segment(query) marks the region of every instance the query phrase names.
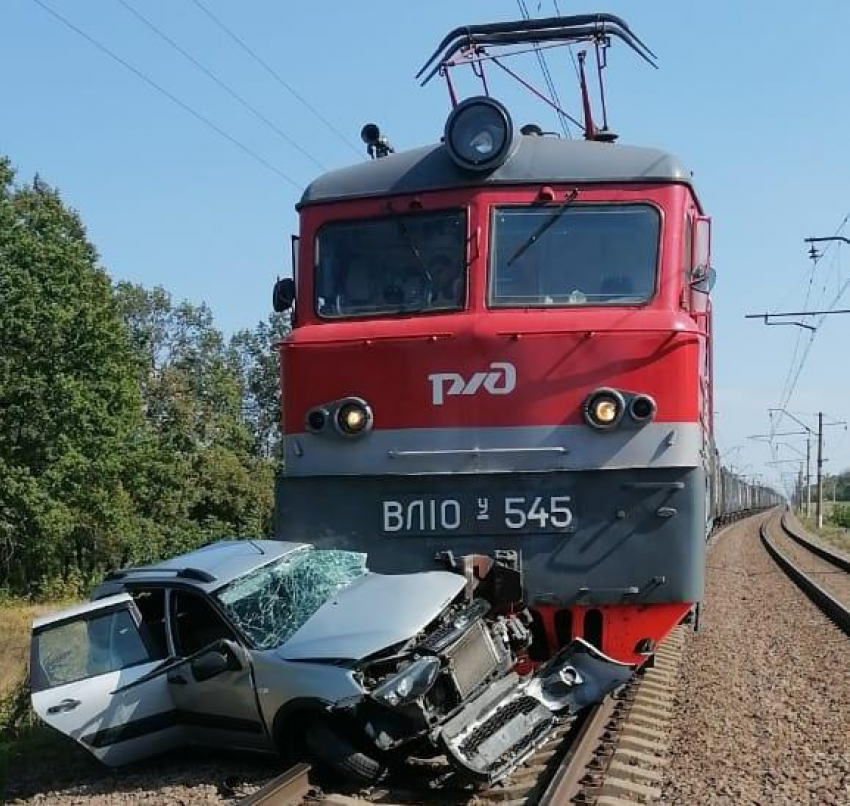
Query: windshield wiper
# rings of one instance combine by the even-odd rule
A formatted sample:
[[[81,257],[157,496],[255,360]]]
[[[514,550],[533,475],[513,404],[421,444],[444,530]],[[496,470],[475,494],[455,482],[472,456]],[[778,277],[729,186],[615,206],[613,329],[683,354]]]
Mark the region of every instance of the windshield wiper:
[[[566,198],[538,228],[520,246],[507,261],[506,265],[510,266],[533,245],[537,242],[540,238],[564,213],[569,207],[578,195],[578,189],[576,188],[567,194]]]
[[[396,227],[404,242],[414,256],[419,266],[420,271],[430,290],[433,286],[433,279],[430,272],[420,251],[413,240],[408,228],[399,212],[392,206],[392,202],[388,202],[386,206]]]

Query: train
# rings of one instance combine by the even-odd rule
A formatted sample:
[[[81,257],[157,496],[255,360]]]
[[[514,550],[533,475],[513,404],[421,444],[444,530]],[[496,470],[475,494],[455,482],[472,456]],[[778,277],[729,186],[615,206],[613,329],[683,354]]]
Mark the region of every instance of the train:
[[[451,31],[421,72],[425,79],[444,77],[452,108],[432,144],[397,152],[376,124],[361,131],[371,159],[317,177],[298,203],[299,235],[293,238],[293,275],[274,284],[274,309],[292,311],[292,331],[280,344],[285,469],[275,484],[275,528],[278,538],[366,552],[372,569],[387,574],[453,567],[498,610],[530,612],[532,662],[541,662],[578,637],[619,662],[644,665],[671,630],[691,613],[703,595],[707,535],[715,525],[781,502],[775,490],[750,484],[721,466],[715,445],[711,225],[690,172],[675,155],[653,148],[623,145],[609,128],[603,95],[601,124],[596,124],[584,61],[595,54],[600,81],[611,41],[620,40],[648,62],[655,57],[622,19],[598,14],[467,26]],[[493,92],[486,70],[504,66],[506,48],[531,47],[577,45],[584,138],[555,136],[534,122],[519,126]],[[452,75],[469,67],[483,91],[461,99]]]
[[[787,503],[785,497],[777,493],[775,489],[769,486],[752,482],[720,464],[718,456],[715,460],[711,476],[711,515],[710,528],[718,527],[755,513]]]

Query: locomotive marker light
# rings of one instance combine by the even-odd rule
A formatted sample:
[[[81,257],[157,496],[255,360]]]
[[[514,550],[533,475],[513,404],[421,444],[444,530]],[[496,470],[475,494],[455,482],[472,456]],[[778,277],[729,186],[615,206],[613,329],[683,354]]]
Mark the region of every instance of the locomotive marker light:
[[[446,122],[444,136],[446,147],[451,158],[461,169],[482,172],[493,170],[503,164],[507,157],[513,138],[513,126],[509,113],[503,105],[493,99],[481,96],[476,96],[465,100],[453,109]]]
[[[359,398],[347,398],[339,403],[334,418],[334,424],[339,433],[346,437],[356,437],[370,430],[373,423],[373,414],[370,406],[363,400]]]
[[[590,426],[599,430],[606,430],[615,427],[621,420],[626,407],[622,394],[614,389],[604,388],[595,391],[587,398],[583,410],[585,420]]]
[[[657,408],[656,402],[651,396],[643,394],[637,394],[631,401],[628,407],[629,413],[633,420],[639,423],[644,423],[649,421],[654,418]]]
[[[317,433],[323,430],[328,420],[329,415],[328,410],[321,408],[315,408],[309,411],[305,419],[306,429],[310,432]]]

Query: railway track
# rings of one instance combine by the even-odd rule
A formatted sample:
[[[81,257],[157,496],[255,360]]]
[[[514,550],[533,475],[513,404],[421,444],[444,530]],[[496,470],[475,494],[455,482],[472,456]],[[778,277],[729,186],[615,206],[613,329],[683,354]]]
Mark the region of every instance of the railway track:
[[[785,572],[823,612],[827,614],[844,633],[850,636],[850,560],[811,541],[792,525],[785,514],[774,513],[765,518],[760,527],[761,540],[770,555]]]
[[[326,806],[362,806],[368,803],[394,804],[423,803],[464,806],[559,806],[572,803],[605,806],[620,806],[631,803],[649,803],[658,798],[668,743],[668,727],[673,711],[673,692],[687,628],[679,627],[656,653],[655,664],[614,696],[559,727],[552,739],[534,754],[507,779],[486,790],[472,790],[459,787],[445,765],[436,764],[429,779],[422,787],[396,781],[360,791],[324,789],[319,779],[313,779],[308,765],[296,765],[241,802],[239,806],[298,806],[317,803]]]

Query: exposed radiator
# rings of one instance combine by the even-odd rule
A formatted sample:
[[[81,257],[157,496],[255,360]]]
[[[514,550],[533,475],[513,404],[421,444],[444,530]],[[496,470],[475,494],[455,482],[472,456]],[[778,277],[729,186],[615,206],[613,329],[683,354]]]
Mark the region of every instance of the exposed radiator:
[[[497,650],[482,621],[477,621],[445,653],[449,659],[451,672],[455,684],[463,700],[503,662],[503,655]]]

